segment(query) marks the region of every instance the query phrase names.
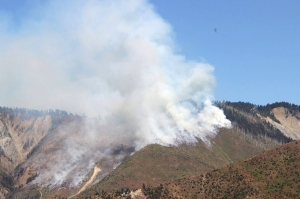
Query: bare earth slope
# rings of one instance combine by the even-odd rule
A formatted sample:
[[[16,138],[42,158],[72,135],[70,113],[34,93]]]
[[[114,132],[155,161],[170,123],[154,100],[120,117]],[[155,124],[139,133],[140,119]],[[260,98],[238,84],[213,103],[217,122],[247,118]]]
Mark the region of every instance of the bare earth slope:
[[[1,165],[8,170],[11,174],[15,168],[21,163],[25,161],[32,150],[50,131],[52,126],[52,120],[49,115],[36,117],[23,117],[21,113],[15,114],[6,114],[0,113],[0,145],[2,153],[0,159]]]
[[[268,121],[274,125],[276,127],[283,133],[287,136],[290,137],[295,140],[299,140],[300,138],[300,114],[299,112],[292,114],[287,108],[281,107],[276,108],[272,109],[272,113],[274,114],[275,118],[279,120],[280,122],[281,123],[277,123],[272,120],[269,118],[268,117]]]

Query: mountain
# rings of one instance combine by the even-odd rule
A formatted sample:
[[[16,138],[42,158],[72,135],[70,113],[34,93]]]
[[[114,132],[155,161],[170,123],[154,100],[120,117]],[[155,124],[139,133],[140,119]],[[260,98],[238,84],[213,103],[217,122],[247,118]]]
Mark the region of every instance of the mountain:
[[[300,140],[300,106],[292,104],[285,102],[279,102],[262,106],[258,106],[250,103],[240,102],[218,102],[217,105],[224,110],[226,117],[231,121],[238,127],[246,131],[251,131],[255,135],[263,135],[275,139],[280,142],[288,142],[292,140]]]
[[[299,124],[299,107],[288,103],[276,103],[264,106],[257,106],[253,104],[241,102],[234,103],[230,102],[218,102],[217,105],[223,109],[227,117],[232,121],[234,125],[232,129],[220,129],[219,133],[216,137],[211,139],[212,147],[209,147],[200,141],[197,145],[193,146],[181,145],[178,147],[165,147],[157,145],[150,145],[141,150],[129,158],[118,167],[105,178],[93,187],[82,194],[82,196],[88,195],[92,195],[91,190],[99,192],[104,191],[117,191],[124,187],[132,189],[140,189],[143,183],[152,186],[172,180],[213,170],[237,161],[249,158],[266,150],[293,140],[287,132],[282,132],[277,128],[278,124],[287,129],[295,135],[300,135],[299,129],[295,128],[291,129],[288,122],[281,122],[289,120]],[[285,116],[281,117],[282,113],[277,110],[284,111]],[[172,160],[176,163],[172,165]]]
[[[115,191],[124,187],[132,189],[139,189],[144,184],[154,187],[161,184],[211,171],[254,156],[274,147],[299,139],[300,135],[300,121],[299,106],[283,102],[259,106],[253,104],[241,102],[216,102],[217,106],[224,110],[226,117],[232,121],[233,127],[229,129],[219,129],[219,134],[215,137],[209,138],[211,144],[209,146],[200,140],[197,144],[193,145],[182,144],[177,147],[173,146],[166,147],[156,144],[149,145],[132,155],[135,150],[129,143],[111,143],[109,130],[101,135],[101,141],[90,144],[90,129],[82,128],[88,123],[92,123],[96,131],[104,131],[99,128],[100,120],[69,114],[65,111],[55,110],[42,111],[14,108],[0,107],[0,187],[0,198],[39,198],[68,197],[74,195],[74,198],[84,196],[91,195],[95,192],[109,191]],[[63,181],[55,186],[50,186],[46,183],[52,182],[55,176],[50,174],[54,171],[59,174],[66,174]],[[78,151],[69,148],[70,140],[76,140],[77,148],[82,146],[89,145],[82,155],[78,156]],[[109,145],[111,149],[104,155],[93,153],[101,147],[101,143],[106,143],[103,148]],[[84,177],[84,181],[78,181],[79,186],[72,186],[74,175],[79,172]],[[87,162],[91,162],[91,157],[93,165],[89,167],[85,166]],[[51,162],[60,163],[60,168]],[[71,149],[71,153],[63,153]]]
[[[148,198],[233,198],[300,198],[300,141],[295,141],[267,151],[252,158],[232,164],[222,168],[206,173],[173,181],[168,182],[156,187],[148,187],[144,185],[142,188],[143,195],[147,195]]]
[[[101,173],[97,178],[101,179],[110,172],[115,166],[116,162],[120,162],[134,151],[134,148],[121,143],[110,143],[109,134],[102,134],[101,139],[104,143],[110,147],[104,154],[96,154],[93,149],[97,150],[103,146],[103,144],[97,144],[97,140],[94,140],[94,145],[89,141],[95,138],[91,137],[92,133],[91,129],[86,129],[87,126],[94,125],[92,131],[99,131],[98,126],[101,121],[96,119],[70,114],[64,111],[56,110],[42,111],[14,108],[0,107],[0,159],[1,163],[0,171],[11,179],[12,186],[4,186],[0,191],[4,197],[13,198],[19,198],[24,196],[28,198],[39,198],[41,193],[41,189],[38,185],[42,187],[50,187],[55,192],[63,187],[67,187],[66,195],[70,195],[79,190],[80,186],[72,186],[72,182],[77,179],[74,175],[88,176],[94,164],[101,163]],[[3,177],[1,182],[6,185],[7,177]],[[90,168],[86,168],[87,163],[91,164]],[[58,184],[52,184],[55,180],[59,181]],[[78,184],[84,184],[80,180]],[[39,179],[40,175],[44,178]]]

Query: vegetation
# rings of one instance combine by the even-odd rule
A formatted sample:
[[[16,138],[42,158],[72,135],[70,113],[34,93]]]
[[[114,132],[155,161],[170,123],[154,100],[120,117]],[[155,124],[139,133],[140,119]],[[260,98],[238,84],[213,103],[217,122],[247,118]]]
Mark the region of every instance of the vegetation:
[[[150,145],[137,152],[126,160],[119,166],[101,181],[87,190],[78,195],[78,198],[84,198],[89,196],[93,196],[95,192],[99,193],[103,190],[110,193],[114,193],[124,187],[128,187],[132,190],[141,189],[143,184],[148,185],[143,188],[144,195],[146,193],[148,198],[157,198],[159,194],[164,194],[157,185],[165,183],[169,181],[191,176],[213,170],[237,161],[251,157],[262,152],[262,149],[256,146],[255,143],[248,140],[243,140],[242,134],[234,129],[220,129],[220,132],[217,137],[211,140],[212,147],[209,147],[204,143],[200,141],[195,146],[185,145],[181,145],[177,147],[166,147],[155,144],[154,145]]]
[[[4,171],[4,170],[0,165],[0,186],[8,190],[12,191],[14,188],[14,183],[13,176],[9,175],[8,173]]]
[[[273,109],[278,107],[282,107],[287,109],[293,114],[297,112],[298,111],[300,111],[300,106],[298,105],[286,102],[276,102],[272,104],[268,104],[264,106],[257,106],[257,110],[264,114],[264,115],[268,115],[272,110]]]
[[[17,108],[1,107],[0,105],[0,113],[1,113],[5,115],[10,115],[10,117],[14,117],[14,115],[21,114],[24,119],[30,117],[37,117],[49,115],[52,116],[64,116],[73,115],[71,114],[70,114],[65,111],[56,109],[57,110],[48,109],[50,110],[38,110],[22,108]]]
[[[270,160],[271,155],[262,155],[252,158],[263,151],[285,143],[293,141],[272,125],[260,116],[271,118],[274,122],[281,123],[273,114],[273,108],[284,107],[287,114],[292,115],[299,119],[299,106],[283,102],[260,106],[249,103],[239,102],[215,102],[223,110],[227,118],[232,121],[233,128],[229,129],[221,128],[217,136],[210,139],[211,147],[200,141],[194,145],[183,144],[177,147],[173,146],[166,147],[155,144],[149,145],[128,158],[112,172],[92,187],[84,191],[74,198],[130,198],[133,192],[140,189],[141,194],[149,198],[243,198],[247,197],[258,198],[281,198],[286,197],[293,198],[299,198],[299,164],[298,149],[294,148],[295,153],[291,153],[289,148],[284,149],[276,148],[277,152]],[[15,108],[0,107],[0,114],[11,119],[18,117],[25,120],[33,117],[50,115],[52,122],[52,130],[57,127],[64,120],[69,121],[76,119],[80,120],[81,116],[75,116],[64,111],[56,110],[43,111]],[[37,176],[30,176],[27,180],[28,186],[15,188],[13,178],[4,171],[0,185],[10,193],[8,198],[40,198],[42,188],[29,186],[30,182]],[[60,191],[46,190],[42,197],[67,198],[72,190]],[[32,139],[28,139],[22,146],[24,150],[32,146]],[[34,154],[38,146],[34,146],[28,153],[28,157]],[[100,164],[102,169],[111,168],[111,165]],[[0,155],[4,157],[5,153],[0,146]],[[292,142],[285,146],[292,146]],[[245,159],[250,159],[246,161],[238,162]],[[43,138],[40,143],[43,144]]]
[[[265,106],[258,106],[250,103],[240,102],[216,102],[217,105],[224,110],[224,113],[229,120],[233,122],[234,126],[240,129],[244,130],[244,132],[249,133],[257,137],[265,136],[275,140],[281,143],[287,143],[292,141],[292,139],[286,136],[278,129],[269,123],[261,119],[259,116],[260,115],[271,118],[274,122],[280,123],[280,121],[275,118],[271,110],[274,108],[282,106],[284,107],[291,108],[287,110],[298,110],[299,106],[283,102],[279,103],[269,104]]]
[[[222,108],[227,118],[233,122],[233,129],[220,129],[220,133],[216,137],[211,140],[212,148],[205,146],[201,141],[194,146],[182,145],[178,147],[165,147],[157,145],[150,145],[141,150],[124,162],[99,183],[82,193],[78,198],[82,198],[93,195],[91,190],[105,190],[112,193],[121,187],[128,187],[133,190],[142,188],[143,194],[150,198],[194,198],[209,197],[242,198],[247,196],[256,197],[260,192],[245,179],[253,178],[253,176],[244,173],[244,168],[229,166],[219,170],[218,168],[253,156],[267,149],[292,141],[292,139],[287,137],[269,123],[261,119],[258,114],[272,118],[272,112],[266,112],[270,107],[274,108],[282,104],[276,103],[275,105],[259,106],[250,103],[236,102],[238,103],[226,102],[217,102],[218,106]],[[219,193],[212,191],[220,188],[217,186],[225,187],[225,185],[216,185],[217,182],[227,184],[225,193]],[[201,176],[199,179],[188,182],[184,180],[197,175]],[[208,179],[215,178],[220,180],[215,182]],[[234,188],[231,181],[238,182]],[[274,115],[273,121],[277,122]],[[225,170],[224,174],[218,173]],[[201,183],[201,188],[196,189]],[[285,107],[290,107],[286,103]],[[208,171],[213,171],[208,173],[203,173]],[[240,190],[235,192],[235,188]]]
[[[294,141],[266,152],[247,160],[238,162],[219,169],[216,169],[210,172],[171,181],[155,186],[151,186],[143,184],[141,188],[144,196],[151,199],[162,198],[247,198],[300,198],[300,141]],[[122,189],[121,191],[105,193],[106,198],[129,198],[128,195],[121,197],[123,193],[129,193],[130,189]],[[78,198],[95,198],[95,195],[81,196]]]

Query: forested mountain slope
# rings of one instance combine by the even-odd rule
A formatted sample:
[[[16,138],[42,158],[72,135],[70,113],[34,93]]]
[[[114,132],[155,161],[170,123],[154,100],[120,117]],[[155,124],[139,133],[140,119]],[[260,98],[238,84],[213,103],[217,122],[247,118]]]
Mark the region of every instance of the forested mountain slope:
[[[170,198],[240,198],[300,198],[300,141],[294,141],[294,142],[283,145],[267,151],[252,158],[206,173],[188,178],[184,178],[166,183],[157,187],[148,188],[145,185],[143,191],[149,198]]]
[[[239,128],[245,131],[245,133],[250,133],[257,137],[263,136],[271,138],[279,142],[284,143],[288,142],[292,140],[296,140],[300,138],[300,107],[294,104],[284,102],[269,104],[265,106],[258,106],[250,103],[238,102],[217,102],[216,104],[223,109],[226,116],[233,123],[234,127]]]
[[[94,186],[82,193],[78,197],[89,195],[95,190],[114,191],[123,187],[140,189],[143,184],[154,186],[174,180],[189,177],[213,170],[254,156],[264,151],[300,138],[299,126],[300,116],[299,106],[284,102],[269,104],[265,106],[258,106],[253,104],[241,102],[216,102],[216,105],[223,109],[226,116],[233,124],[231,129],[219,129],[219,134],[213,138],[209,138],[211,147],[200,141],[194,145],[183,145],[166,147],[155,144],[147,146],[127,159],[114,170],[115,160],[104,158],[97,160],[101,172],[97,174],[93,180]],[[0,159],[1,163],[0,174],[1,197],[18,198],[26,197],[39,198],[42,193],[44,198],[59,197],[68,197],[74,194],[84,185],[84,180],[79,187],[72,188],[65,184],[63,189],[56,187],[47,187],[41,188],[30,184],[39,174],[39,169],[31,167],[37,161],[43,165],[53,158],[53,154],[57,155],[59,151],[64,150],[66,141],[69,136],[73,137],[82,131],[81,126],[87,120],[92,120],[80,116],[57,110],[42,111],[14,108],[0,107]],[[119,153],[126,153],[128,157],[134,150],[129,146],[123,145],[113,151],[110,157],[117,159]],[[93,167],[85,172],[90,174],[85,178],[87,182],[93,173]],[[68,176],[71,180],[72,175]]]
[[[220,129],[220,133],[216,137],[211,139],[212,146],[211,148],[200,142],[195,146],[182,145],[178,147],[165,147],[157,145],[151,145],[146,147],[128,159],[104,179],[89,190],[82,194],[82,196],[91,194],[90,190],[97,190],[114,191],[123,187],[126,187],[138,189],[144,183],[152,186],[170,180],[197,174],[212,170],[237,161],[249,158],[266,150],[294,140],[274,126],[270,121],[280,124],[281,118],[276,118],[277,114],[276,109],[283,109],[290,114],[288,118],[296,118],[298,123],[297,113],[299,115],[299,107],[288,103],[279,103],[263,106],[258,106],[248,103],[239,102],[235,103],[229,102],[217,102],[217,105],[223,109],[226,117],[234,123],[232,129]],[[299,134],[296,128],[295,134]],[[172,165],[172,160],[176,163]],[[281,124],[284,128],[288,127]],[[181,170],[177,168],[186,168]],[[177,157],[183,157],[182,159]],[[197,162],[196,160],[202,160]],[[173,166],[177,164],[177,167]]]

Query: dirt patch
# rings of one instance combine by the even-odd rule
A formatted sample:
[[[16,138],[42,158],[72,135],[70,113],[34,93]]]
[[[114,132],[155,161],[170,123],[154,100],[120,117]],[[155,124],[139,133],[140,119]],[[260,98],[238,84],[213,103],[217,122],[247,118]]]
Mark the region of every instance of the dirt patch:
[[[101,168],[96,165],[94,168],[94,169],[93,173],[91,177],[79,191],[74,195],[68,198],[71,198],[79,194],[85,190],[86,188],[90,186],[95,179],[95,178],[100,171],[101,173]]]
[[[295,140],[299,140],[300,138],[300,120],[298,119],[297,119],[296,115],[291,114],[288,110],[288,109],[281,107],[277,107],[279,108],[274,108],[272,111],[275,117],[279,120],[281,124],[275,123],[277,122],[273,122],[271,123],[286,135],[286,136],[291,138]]]

